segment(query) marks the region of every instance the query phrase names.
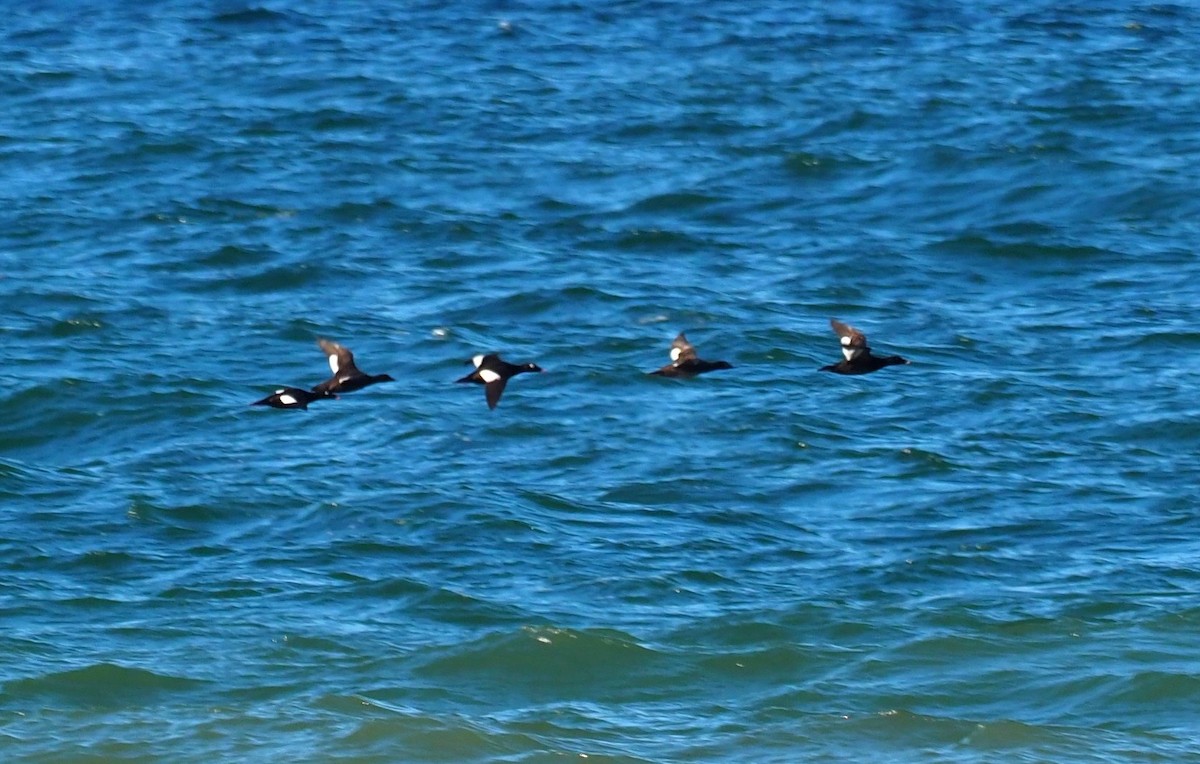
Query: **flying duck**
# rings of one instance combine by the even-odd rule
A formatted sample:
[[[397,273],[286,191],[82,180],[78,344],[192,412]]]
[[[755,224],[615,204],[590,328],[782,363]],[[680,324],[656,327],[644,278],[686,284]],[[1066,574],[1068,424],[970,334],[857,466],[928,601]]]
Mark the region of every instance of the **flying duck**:
[[[352,352],[338,343],[325,339],[319,339],[317,343],[327,356],[333,377],[313,387],[312,392],[320,394],[346,393],[355,391],[379,382],[395,381],[392,376],[386,374],[369,375],[359,370],[355,364]]]
[[[839,336],[844,359],[837,363],[821,367],[819,371],[827,371],[840,374],[851,375],[870,373],[891,365],[910,364],[910,361],[899,356],[876,357],[872,355],[865,335],[856,329],[835,319],[829,320],[833,329]]]
[[[310,402],[327,398],[337,398],[338,396],[330,392],[312,392],[294,387],[286,386],[275,390],[270,396],[249,405],[263,405],[283,409],[301,409],[306,410]]]
[[[697,375],[711,371],[734,368],[731,364],[725,361],[708,361],[697,358],[694,348],[686,338],[685,334],[681,332],[672,343],[669,355],[672,362],[658,370],[648,374],[677,378],[691,378]]]
[[[513,364],[503,361],[498,354],[478,354],[470,360],[476,368],[473,372],[457,380],[456,383],[475,383],[485,385],[486,399],[490,410],[496,407],[509,379],[518,374],[526,372],[543,372],[542,368],[533,363]]]

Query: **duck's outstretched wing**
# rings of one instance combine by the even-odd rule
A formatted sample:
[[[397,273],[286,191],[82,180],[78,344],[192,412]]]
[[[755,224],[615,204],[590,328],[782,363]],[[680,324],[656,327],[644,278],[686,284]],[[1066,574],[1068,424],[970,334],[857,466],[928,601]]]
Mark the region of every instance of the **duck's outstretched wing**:
[[[841,348],[846,361],[852,361],[860,355],[869,351],[866,336],[857,329],[835,319],[831,319],[830,322],[833,329],[840,339]]]
[[[673,364],[677,366],[686,361],[696,358],[696,352],[693,345],[688,340],[682,331],[672,343],[669,355]]]
[[[336,342],[322,338],[317,341],[319,346],[326,355],[331,371],[334,376],[356,375],[360,373],[355,364],[352,352],[348,349]]]
[[[496,379],[487,382],[485,388],[486,398],[489,409],[495,409],[507,384],[507,379],[502,377],[497,377]]]

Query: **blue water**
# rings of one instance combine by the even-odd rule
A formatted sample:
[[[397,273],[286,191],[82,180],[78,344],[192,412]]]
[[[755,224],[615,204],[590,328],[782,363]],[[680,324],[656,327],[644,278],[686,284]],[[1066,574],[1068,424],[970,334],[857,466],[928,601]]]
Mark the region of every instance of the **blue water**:
[[[847,2],[496,2],[479,4],[47,2],[7,8],[0,45],[0,751],[5,761],[638,762],[1175,762],[1200,757],[1199,329],[1200,111],[1191,61],[1200,45],[1200,11],[1188,4]],[[297,412],[247,406],[282,384],[311,386],[328,375],[316,338],[343,341],[365,371],[399,379]],[[840,356],[830,316],[860,327],[878,352],[914,361],[860,378],[817,373]],[[494,412],[478,387],[453,384],[487,350],[548,370],[515,378]],[[682,330],[705,356],[737,367],[684,382],[651,377]]]

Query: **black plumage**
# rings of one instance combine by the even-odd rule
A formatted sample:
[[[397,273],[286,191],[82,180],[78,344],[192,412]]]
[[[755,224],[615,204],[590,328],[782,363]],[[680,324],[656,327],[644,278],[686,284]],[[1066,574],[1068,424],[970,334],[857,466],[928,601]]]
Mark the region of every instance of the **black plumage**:
[[[670,351],[671,363],[648,374],[676,378],[690,378],[706,372],[734,368],[731,364],[725,361],[706,361],[698,358],[694,347],[687,339],[685,334],[681,332],[672,343]]]
[[[839,337],[844,358],[837,363],[821,367],[819,371],[827,371],[839,374],[853,375],[870,373],[891,365],[910,364],[910,361],[897,355],[882,357],[872,355],[865,335],[858,330],[835,319],[829,320],[833,329]]]
[[[496,408],[509,379],[514,376],[526,372],[543,372],[542,368],[533,363],[513,364],[502,360],[498,354],[483,354],[474,356],[471,361],[476,367],[473,372],[457,380],[456,383],[475,383],[484,385],[487,403],[490,409]]]
[[[319,394],[334,393],[346,393],[356,391],[373,384],[396,380],[388,374],[368,375],[357,368],[351,351],[338,343],[325,339],[319,339],[318,344],[327,357],[333,376],[329,379],[313,387],[312,391]]]
[[[312,392],[299,388],[286,386],[275,390],[272,394],[261,400],[253,402],[249,405],[260,405],[283,409],[299,409],[306,410],[309,403],[319,400],[330,398],[337,398],[338,396],[330,392]]]

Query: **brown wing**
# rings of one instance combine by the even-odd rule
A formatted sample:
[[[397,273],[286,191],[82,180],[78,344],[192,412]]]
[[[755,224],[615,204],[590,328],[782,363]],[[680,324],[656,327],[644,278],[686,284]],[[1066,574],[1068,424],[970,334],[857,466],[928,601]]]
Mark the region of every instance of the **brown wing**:
[[[694,348],[687,339],[684,333],[681,332],[672,343],[670,353],[670,357],[673,364],[677,366],[685,361],[696,358],[696,353]]]
[[[835,319],[831,319],[830,322],[833,329],[839,336],[843,354],[847,361],[851,361],[863,352],[868,350],[867,339],[862,332],[846,324]]]
[[[348,373],[352,375],[359,371],[355,365],[352,352],[336,342],[322,338],[317,341],[319,346],[326,355],[332,372],[335,377],[342,376]]]

